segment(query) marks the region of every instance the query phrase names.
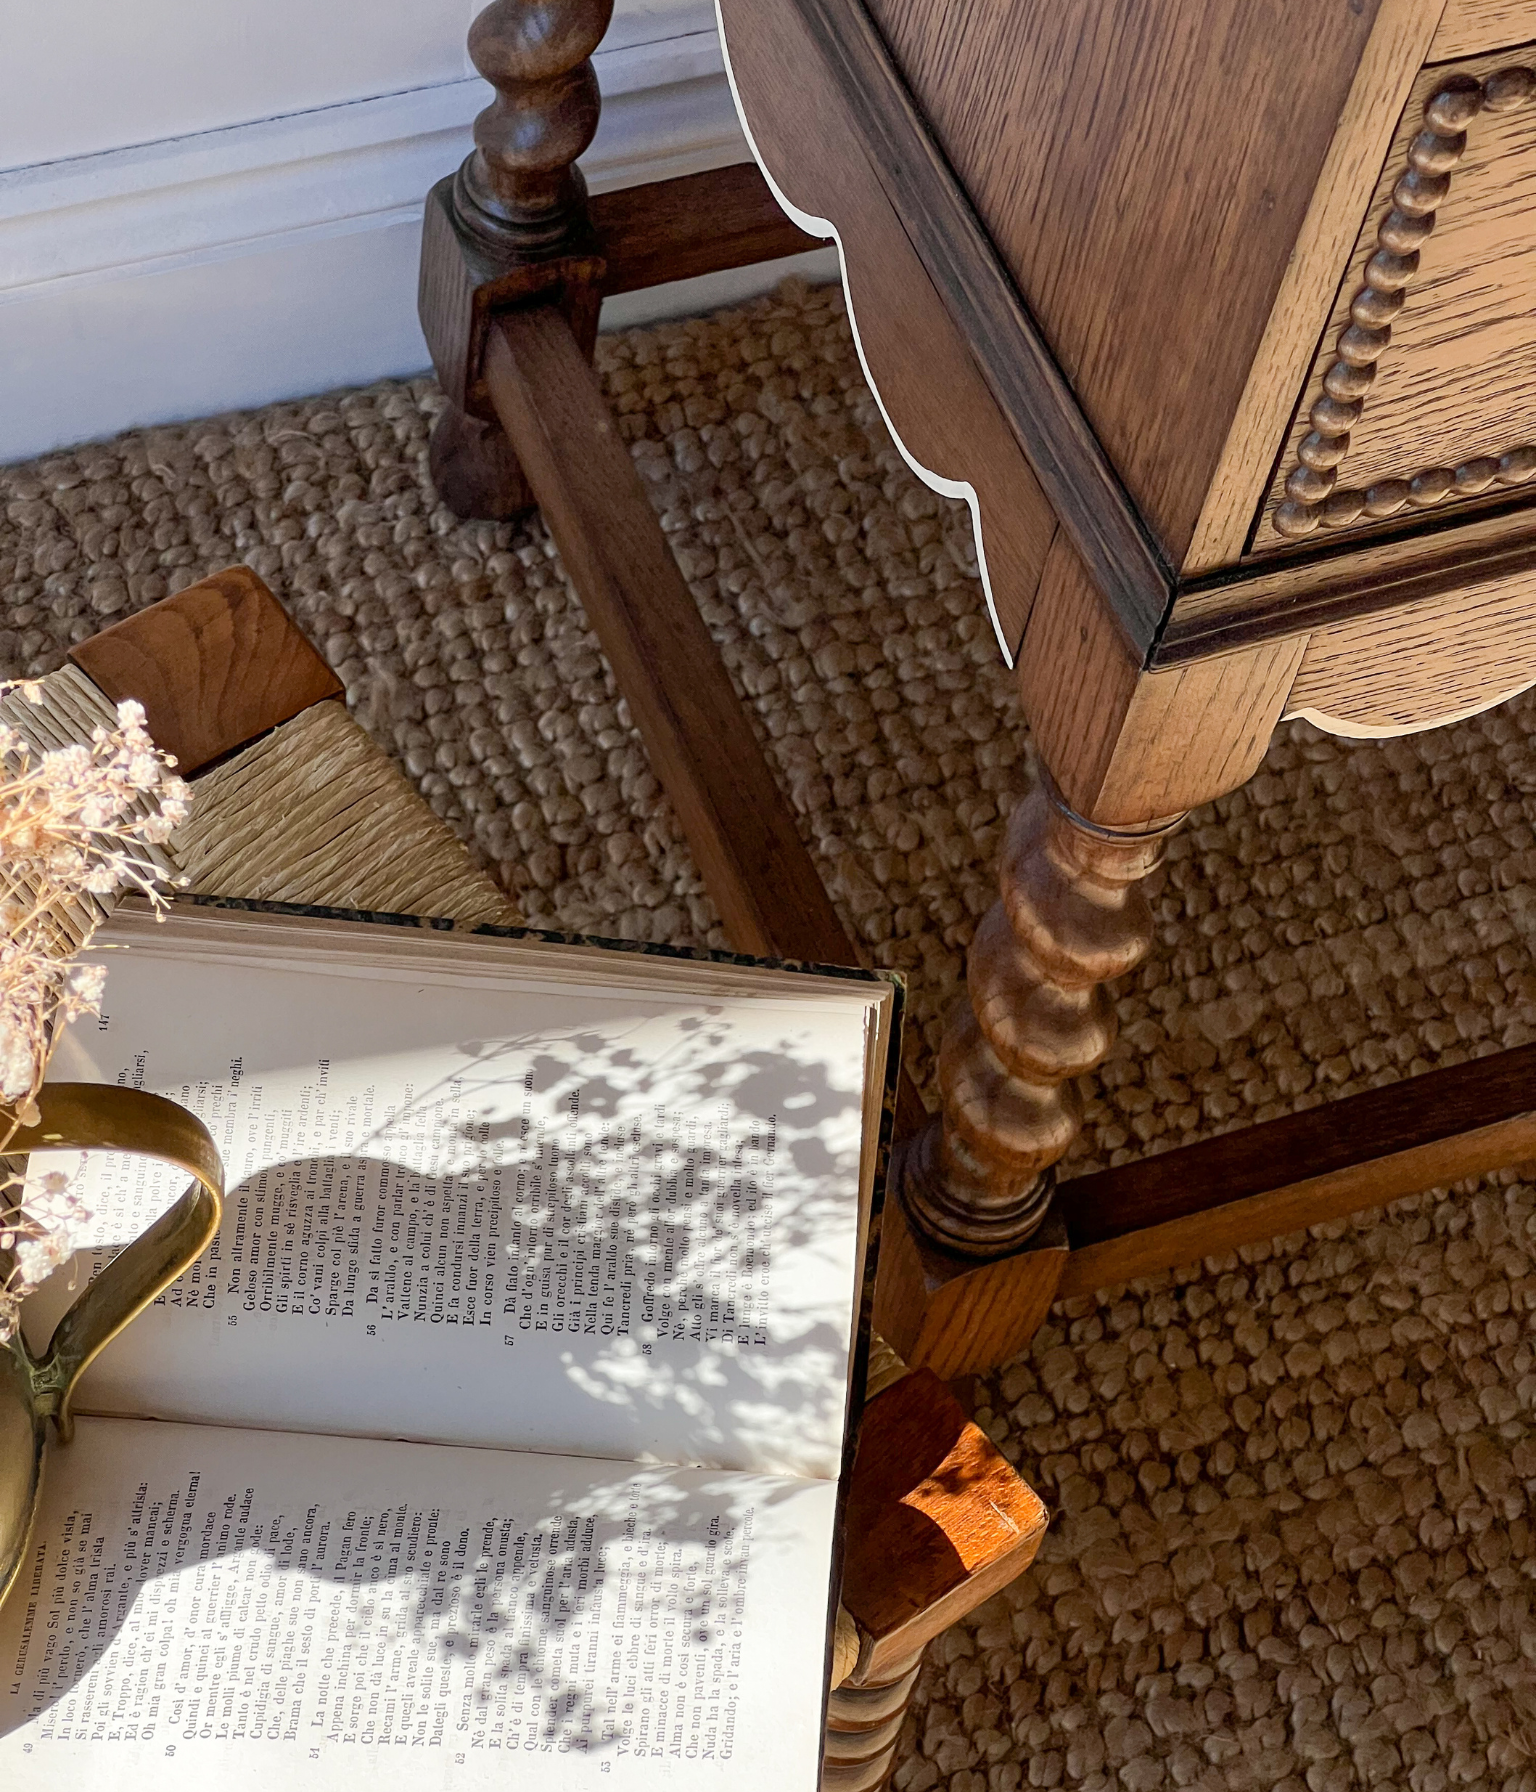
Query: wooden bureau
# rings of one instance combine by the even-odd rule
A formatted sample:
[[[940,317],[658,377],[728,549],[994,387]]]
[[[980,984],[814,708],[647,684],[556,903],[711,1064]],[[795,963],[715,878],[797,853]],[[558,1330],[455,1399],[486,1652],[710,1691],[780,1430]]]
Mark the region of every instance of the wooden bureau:
[[[741,167],[586,201],[576,163],[597,124],[592,64],[612,0],[493,0],[471,29],[470,53],[497,93],[476,124],[476,151],[428,200],[421,287],[422,319],[449,402],[433,440],[438,489],[461,514],[508,515],[538,500],[733,939],[742,949],[833,960],[856,954],[674,563],[587,364],[601,295],[836,237],[860,356],[901,449],[925,480],[970,505],[999,652],[1010,661],[1044,777],[1009,823],[997,904],[978,927],[939,1063],[940,1114],[904,1090],[883,1243],[877,1323],[907,1359],[953,1377],[1005,1360],[1027,1341],[1052,1300],[1514,1160],[1536,1136],[1520,1052],[1056,1187],[1054,1169],[1080,1126],[1079,1082],[1113,1043],[1112,980],[1136,966],[1151,938],[1143,883],[1185,813],[1243,784],[1286,715],[1342,733],[1389,736],[1466,716],[1536,682],[1536,236],[1536,0],[718,0],[728,67],[768,187]]]
[[[1536,679],[1536,0],[717,0],[742,120],[786,221],[751,170],[732,168],[586,201],[576,163],[597,126],[591,61],[612,0],[492,0],[470,30],[471,57],[495,89],[468,161],[428,198],[421,281],[421,319],[448,402],[433,437],[438,492],[462,515],[507,516],[538,502],[737,948],[838,962],[856,954],[664,539],[588,363],[602,295],[837,239],[859,354],[902,451],[925,480],[970,506],[999,650],[1011,663],[1044,778],[1009,823],[996,904],[978,926],[938,1067],[942,1111],[930,1116],[910,1083],[898,1104],[873,1319],[904,1359],[948,1380],[1003,1362],[1025,1346],[1058,1293],[1080,1294],[1530,1157],[1536,1150],[1536,1046],[1527,1045],[1057,1185],[1054,1168],[1081,1125],[1078,1085],[1115,1037],[1109,983],[1138,964],[1152,937],[1143,884],[1185,812],[1242,785],[1288,714],[1342,733],[1394,735],[1475,713]],[[889,1767],[917,1655],[870,1645],[832,1705],[824,1787],[873,1788]],[[967,1600],[986,1577],[965,1558]]]
[[[931,484],[972,503],[1000,649],[1016,661],[1022,704],[1051,787],[1014,817],[1001,871],[1001,903],[980,927],[940,1066],[944,1111],[903,1154],[897,1182],[918,1235],[907,1304],[921,1307],[952,1272],[933,1256],[1003,1259],[1031,1235],[1046,1249],[1053,1165],[1079,1123],[1073,1079],[1099,1062],[1113,1035],[1103,982],[1133,966],[1149,938],[1137,888],[1181,814],[1241,785],[1289,714],[1342,734],[1391,735],[1466,716],[1536,681],[1536,4],[1477,0],[718,0],[732,79],[755,152],[794,221],[839,241],[855,329],[869,374],[907,457]],[[1020,1311],[1030,1278],[1017,1262],[1009,1286]]]

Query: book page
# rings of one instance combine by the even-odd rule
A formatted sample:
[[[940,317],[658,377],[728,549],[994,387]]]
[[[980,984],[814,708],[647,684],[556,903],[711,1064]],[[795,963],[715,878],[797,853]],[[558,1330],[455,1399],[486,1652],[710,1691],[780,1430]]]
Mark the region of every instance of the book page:
[[[12,1792],[100,1786],[119,1792],[330,1792],[354,1784],[380,1792],[537,1786],[544,1792],[815,1788],[817,1781],[834,1489],[829,1483],[358,1440],[85,1418],[72,1445],[51,1454],[42,1509],[18,1583],[0,1613],[0,1778]]]
[[[139,937],[128,951],[109,952],[105,1014],[66,1033],[51,1076],[143,1087],[171,1097],[204,1118],[224,1155],[228,1193],[223,1228],[207,1256],[100,1356],[81,1384],[79,1409],[835,1476],[840,1462],[854,1301],[862,1258],[860,1187],[870,995],[857,985],[824,1001],[541,985],[536,977],[450,975],[244,959]],[[103,1260],[178,1195],[184,1179],[143,1159],[94,1154],[78,1172]],[[69,1297],[63,1272],[27,1306],[28,1333],[43,1336]]]

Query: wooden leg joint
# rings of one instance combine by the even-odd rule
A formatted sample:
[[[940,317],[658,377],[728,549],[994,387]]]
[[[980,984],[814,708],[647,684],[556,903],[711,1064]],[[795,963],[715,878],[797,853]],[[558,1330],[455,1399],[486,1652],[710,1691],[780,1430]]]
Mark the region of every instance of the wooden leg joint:
[[[479,419],[495,420],[482,371],[488,330],[494,315],[531,303],[553,303],[565,314],[575,337],[589,356],[595,341],[606,264],[585,213],[567,219],[557,247],[526,247],[514,233],[495,245],[461,216],[456,205],[464,168],[438,182],[429,193],[424,220],[418,303],[420,319],[440,384],[453,404]]]
[[[916,1370],[890,1383],[868,1402],[848,1495],[842,1603],[859,1632],[860,1649],[852,1671],[830,1694],[822,1774],[822,1792],[869,1792],[885,1783],[925,1648],[931,1639],[1017,1577],[1032,1561],[1047,1524],[1040,1501],[930,1371]]]
[[[434,433],[430,464],[440,496],[460,516],[507,517],[530,507],[530,492],[498,425],[481,372],[492,317],[509,308],[538,301],[559,305],[584,353],[590,356],[597,329],[605,264],[587,209],[585,187],[575,163],[595,134],[599,111],[598,89],[590,58],[608,26],[613,0],[548,0],[535,7],[518,0],[492,0],[470,27],[469,50],[476,67],[495,89],[495,99],[475,120],[475,149],[456,174],[439,181],[428,196],[423,225],[418,311],[435,370],[450,403]]]
[[[1028,1344],[1056,1296],[1069,1262],[1069,1236],[1054,1203],[1027,1244],[989,1263],[941,1250],[913,1231],[899,1203],[888,1198],[883,1218],[874,1325],[908,1363],[928,1368],[946,1381],[987,1371],[1015,1356]]]

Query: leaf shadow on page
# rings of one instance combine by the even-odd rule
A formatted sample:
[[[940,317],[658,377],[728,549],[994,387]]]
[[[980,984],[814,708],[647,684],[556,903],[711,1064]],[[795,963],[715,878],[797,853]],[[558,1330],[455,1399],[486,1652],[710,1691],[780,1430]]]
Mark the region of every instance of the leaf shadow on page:
[[[135,1498],[64,1505],[65,1526],[40,1533],[3,1623],[11,1697],[0,1701],[0,1736],[31,1724],[34,1743],[108,1739],[155,1745],[218,1740],[288,1745],[271,1751],[274,1787],[307,1744],[345,1743],[662,1757],[686,1716],[726,1759],[755,1519],[787,1490],[757,1478],[669,1483],[661,1471],[641,1471],[599,1487],[541,1486],[531,1502],[510,1483],[506,1499],[461,1509],[417,1473],[410,1498],[387,1501],[389,1462],[378,1445],[329,1440],[343,1494],[325,1503],[282,1495],[255,1440],[245,1439],[246,1460],[230,1464],[237,1439],[214,1476],[149,1460],[124,1477]],[[71,1453],[105,1446],[120,1423],[84,1420]]]
[[[662,1029],[648,1016],[643,1063],[630,1039],[573,1025],[569,1036],[460,1042],[452,1067],[359,1129],[354,1151],[279,1158],[258,1146],[228,1198],[224,1223],[210,1252],[94,1366],[82,1389],[82,1406],[176,1418],[812,1474],[837,1473],[855,1276],[861,1096],[793,1039],[776,1049],[732,1050],[729,1030],[694,1010]],[[143,1160],[124,1159],[118,1208],[144,1224]],[[369,1064],[328,1061],[331,1089],[366,1078]],[[211,1084],[187,1100],[214,1108]]]

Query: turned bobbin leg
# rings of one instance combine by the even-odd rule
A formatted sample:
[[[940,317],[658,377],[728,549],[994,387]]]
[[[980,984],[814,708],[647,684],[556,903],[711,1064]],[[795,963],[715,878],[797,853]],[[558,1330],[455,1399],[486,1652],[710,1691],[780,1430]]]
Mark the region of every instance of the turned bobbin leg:
[[[459,516],[508,517],[531,507],[534,501],[510,444],[495,419],[480,375],[487,329],[494,312],[537,299],[558,303],[588,354],[596,332],[603,261],[588,218],[584,183],[575,163],[593,139],[599,115],[599,92],[590,59],[608,26],[613,0],[493,0],[470,26],[469,51],[476,68],[496,88],[496,97],[474,122],[475,149],[455,175],[439,182],[427,198],[418,309],[438,377],[450,401],[434,429],[430,455],[431,474],[442,500]]]
[[[924,1646],[920,1644],[898,1661],[884,1664],[871,1684],[835,1686],[828,1698],[821,1792],[871,1792],[884,1785],[891,1770],[906,1714],[922,1664]]]
[[[1098,1066],[1112,1046],[1116,1022],[1106,984],[1135,967],[1151,945],[1151,918],[1140,883],[1156,867],[1179,817],[1141,830],[1105,828],[1074,814],[1048,780],[1014,812],[1000,868],[1000,899],[980,923],[968,959],[967,994],[949,1016],[938,1066],[943,1109],[905,1150],[899,1171],[905,1208],[928,1239],[957,1254],[991,1258],[1018,1247],[1039,1227],[1051,1199],[1053,1169],[1081,1126],[1081,1102],[1073,1080]]]
[[[1157,865],[1181,815],[1241,785],[1257,768],[1294,678],[1300,650],[1282,640],[1189,667],[1147,671],[1075,550],[1057,536],[1018,658],[1019,691],[1037,753],[1052,776],[1016,813],[1007,832],[997,905],[982,922],[968,965],[968,995],[951,1018],[940,1055],[941,1114],[900,1155],[893,1178],[900,1200],[887,1205],[875,1321],[906,1358],[952,1378],[1003,1363],[1027,1343],[1046,1313],[1076,1242],[1069,1217],[1050,1201],[1054,1169],[1081,1125],[1074,1079],[1098,1065],[1114,1041],[1109,984],[1137,965],[1153,937],[1142,882]]]

